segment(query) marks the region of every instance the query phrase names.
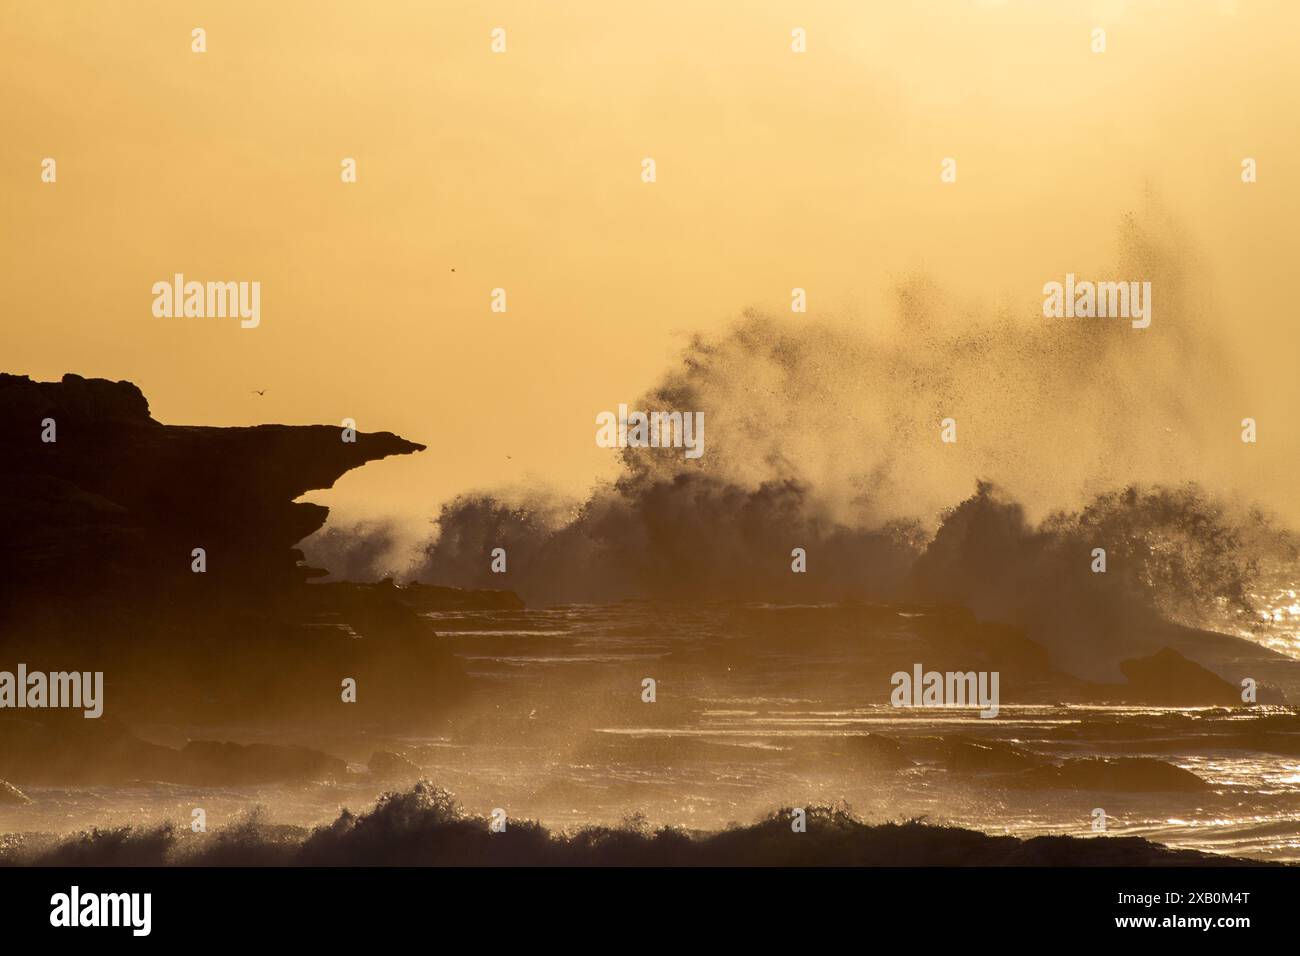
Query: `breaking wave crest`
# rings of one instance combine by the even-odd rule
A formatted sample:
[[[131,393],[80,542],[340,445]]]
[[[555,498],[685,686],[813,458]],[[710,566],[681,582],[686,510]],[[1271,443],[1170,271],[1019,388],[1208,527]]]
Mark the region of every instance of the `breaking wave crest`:
[[[1295,540],[1208,463],[1225,440],[1222,408],[1233,405],[1237,376],[1224,366],[1215,317],[1177,232],[1154,213],[1124,220],[1117,274],[1149,276],[1159,293],[1157,325],[1135,332],[1127,323],[961,315],[927,280],[913,279],[898,289],[893,325],[868,332],[860,322],[779,319],[750,311],[721,335],[697,337],[637,408],[704,411],[707,452],[695,461],[672,449],[624,449],[620,477],[578,502],[562,502],[545,493],[468,492],[442,506],[432,534],[414,553],[398,553],[396,525],[336,526],[304,545],[310,560],[352,578],[396,577],[474,588],[509,587],[533,604],[627,599],[768,601],[917,600],[961,603],[988,617],[1024,625],[1040,639],[1046,630],[1113,633],[1154,614],[1194,624],[1249,607],[1252,584],[1264,563],[1296,561]],[[509,574],[492,574],[487,555],[500,546],[509,555]],[[955,419],[958,441],[940,442],[940,421]],[[794,548],[807,553],[807,574],[790,573]],[[1106,549],[1107,574],[1091,573],[1094,548]]]
[[[504,832],[491,833],[488,820],[465,813],[449,793],[423,781],[408,790],[384,794],[370,811],[358,814],[345,810],[332,822],[311,830],[267,823],[257,814],[208,835],[170,824],[95,830],[60,839],[28,837],[0,850],[0,864],[108,866],[184,865],[207,866],[632,865],[896,865],[917,866],[1018,865],[1253,865],[1257,863],[1166,848],[1139,838],[1082,839],[1062,836],[1022,839],[918,822],[867,824],[843,807],[805,807],[806,831],[790,839],[793,808],[780,808],[756,823],[698,834],[671,827],[652,829],[639,815],[628,818],[621,827],[586,827],[570,833],[554,832],[533,821],[509,821]]]

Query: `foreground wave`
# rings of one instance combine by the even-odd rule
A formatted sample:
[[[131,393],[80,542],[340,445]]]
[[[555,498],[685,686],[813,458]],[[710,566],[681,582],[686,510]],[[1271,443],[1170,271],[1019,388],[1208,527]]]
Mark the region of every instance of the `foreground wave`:
[[[448,792],[422,780],[407,791],[384,793],[370,811],[358,814],[345,810],[330,824],[311,829],[268,823],[254,813],[228,827],[200,835],[176,824],[91,830],[69,837],[10,835],[0,850],[0,863],[12,865],[79,866],[394,866],[559,865],[584,866],[1140,866],[1269,865],[1168,847],[1139,838],[1048,836],[1024,839],[920,822],[866,824],[841,807],[806,807],[806,833],[791,829],[792,808],[780,808],[756,823],[703,833],[667,828],[652,831],[638,816],[618,827],[588,827],[572,832],[553,832],[533,821],[509,821],[504,832],[491,832],[488,819],[466,813]]]

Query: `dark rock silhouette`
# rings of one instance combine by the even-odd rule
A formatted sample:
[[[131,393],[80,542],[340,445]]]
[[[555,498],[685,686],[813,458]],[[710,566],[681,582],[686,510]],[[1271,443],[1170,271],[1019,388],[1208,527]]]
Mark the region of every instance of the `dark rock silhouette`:
[[[343,473],[375,459],[424,450],[423,446],[387,433],[357,433],[355,442],[345,442],[338,427],[267,425],[230,428],[164,425],[151,418],[144,394],[132,383],[65,375],[60,382],[35,382],[25,376],[0,375],[0,509],[11,519],[0,547],[0,574],[13,585],[5,593],[30,597],[38,591],[59,593],[147,588],[151,593],[173,581],[180,585],[200,577],[191,573],[191,549],[204,548],[207,554],[206,588],[221,583],[262,590],[302,581],[314,572],[300,566],[301,555],[292,545],[323,526],[327,508],[293,500],[310,490],[329,488]],[[42,441],[45,421],[53,421],[55,442]]]
[[[425,448],[389,433],[357,433],[351,443],[339,427],[266,425],[230,428],[163,425],[151,417],[146,399],[136,385],[68,374],[58,383],[0,374],[0,508],[6,528],[0,542],[0,660],[24,661],[34,670],[104,671],[105,713],[124,720],[225,722],[230,719],[312,718],[350,723],[426,713],[443,707],[460,689],[461,670],[417,609],[395,598],[393,589],[341,584],[323,590],[306,582],[323,573],[304,567],[296,543],[322,526],[328,509],[294,500],[309,490],[329,487],[344,473],[369,461]],[[135,766],[143,756],[130,741],[117,741],[123,762]],[[356,703],[341,701],[341,685],[348,678],[358,685]],[[192,549],[206,549],[206,572],[192,570]],[[85,729],[57,724],[70,735],[86,734]]]
[[[306,747],[256,743],[244,744],[206,740],[190,741],[181,749],[150,743],[138,737],[118,720],[73,720],[51,717],[40,720],[0,717],[0,775],[24,785],[60,786],[122,784],[138,781],[156,781],[204,786],[237,786],[281,782],[342,779],[347,773],[346,762]]]
[[[1150,656],[1122,661],[1120,667],[1128,681],[1128,692],[1133,700],[1154,704],[1171,706],[1216,704],[1228,706],[1241,704],[1240,690],[1217,675],[1174,650],[1167,647]]]
[[[163,779],[168,776],[169,758],[178,755],[177,751],[141,740],[118,721],[110,719],[92,720],[61,718],[56,715],[47,719],[10,717],[0,718],[0,775],[24,785],[112,784],[141,779]]]
[[[1028,770],[1014,778],[1013,785],[1031,788],[1089,790],[1116,792],[1196,792],[1211,789],[1202,779],[1189,771],[1153,758],[1124,757],[1111,759],[1093,758],[1069,760],[1059,765],[1049,765]]]

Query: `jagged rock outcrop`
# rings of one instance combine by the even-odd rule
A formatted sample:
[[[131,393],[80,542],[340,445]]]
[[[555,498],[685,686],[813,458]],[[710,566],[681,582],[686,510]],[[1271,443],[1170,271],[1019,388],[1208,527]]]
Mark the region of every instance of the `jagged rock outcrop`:
[[[1241,690],[1206,668],[1188,659],[1173,649],[1166,647],[1149,656],[1122,661],[1119,667],[1129,682],[1122,690],[1127,699],[1149,704],[1170,706],[1215,704],[1227,706],[1241,705]]]
[[[356,434],[356,442],[344,442],[342,429],[330,426],[191,427],[155,422],[141,391],[134,384],[68,375],[53,383],[0,373],[0,659],[40,670],[103,671],[106,713],[130,721],[215,721],[289,718],[341,722],[410,718],[439,709],[463,689],[463,669],[419,612],[380,588],[337,584],[326,591],[305,582],[314,575],[293,545],[322,525],[328,509],[294,500],[309,490],[330,487],[344,472],[377,458],[420,451],[425,447],[388,433]],[[127,739],[113,739],[118,764],[137,767],[150,756]],[[191,551],[206,549],[206,573],[193,573]],[[345,681],[357,689],[355,700],[341,698]]]
[[[200,577],[190,573],[191,549],[203,547],[207,554],[206,587],[225,585],[264,590],[299,582],[314,573],[300,565],[302,555],[292,546],[321,527],[328,513],[325,507],[293,500],[310,490],[329,488],[343,473],[375,459],[424,450],[423,446],[388,433],[356,433],[356,442],[343,442],[340,427],[271,425],[224,427],[162,425],[151,417],[145,395],[132,383],[65,375],[60,382],[36,382],[25,376],[0,374],[0,508],[7,530],[0,543],[0,576],[10,584],[5,594],[60,593],[182,586]]]

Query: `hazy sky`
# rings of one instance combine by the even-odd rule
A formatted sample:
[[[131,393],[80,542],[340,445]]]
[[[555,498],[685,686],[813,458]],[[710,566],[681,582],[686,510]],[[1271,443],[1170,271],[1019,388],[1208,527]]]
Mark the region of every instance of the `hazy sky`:
[[[1068,272],[1110,278],[1121,217],[1153,193],[1182,229],[1235,363],[1250,372],[1248,407],[1224,410],[1226,435],[1245,414],[1261,421],[1256,457],[1217,463],[1294,520],[1300,520],[1290,492],[1300,458],[1295,215],[1300,206],[1300,58],[1294,56],[1300,5],[1290,2],[653,2],[97,2],[0,0],[0,284],[4,297],[2,369],[49,380],[69,371],[139,383],[159,421],[219,425],[357,421],[361,430],[390,430],[431,446],[425,454],[367,466],[318,499],[349,513],[426,513],[459,490],[538,480],[576,493],[612,471],[615,453],[594,445],[594,416],[649,389],[695,331],[721,330],[750,305],[802,322],[788,310],[791,287],[807,288],[810,313],[869,327],[884,321],[896,283],[923,273],[944,290],[956,325],[981,311],[1043,324],[1041,285]],[[179,272],[194,280],[260,281],[263,319],[256,330],[230,320],[154,318],[150,286]],[[1241,183],[1240,161],[1257,158],[1259,183]],[[940,183],[940,160],[957,159],[958,182]],[[340,182],[342,158],[358,160],[358,183]],[[492,288],[507,289],[508,313],[489,311]],[[42,158],[57,159],[57,184],[40,182]],[[791,53],[792,28],[807,29],[807,54]],[[489,32],[505,28],[508,52],[492,54]],[[207,30],[207,53],[191,53],[192,28]],[[641,182],[642,158],[656,159],[658,182]],[[1107,30],[1107,52],[1090,51],[1092,29]]]

